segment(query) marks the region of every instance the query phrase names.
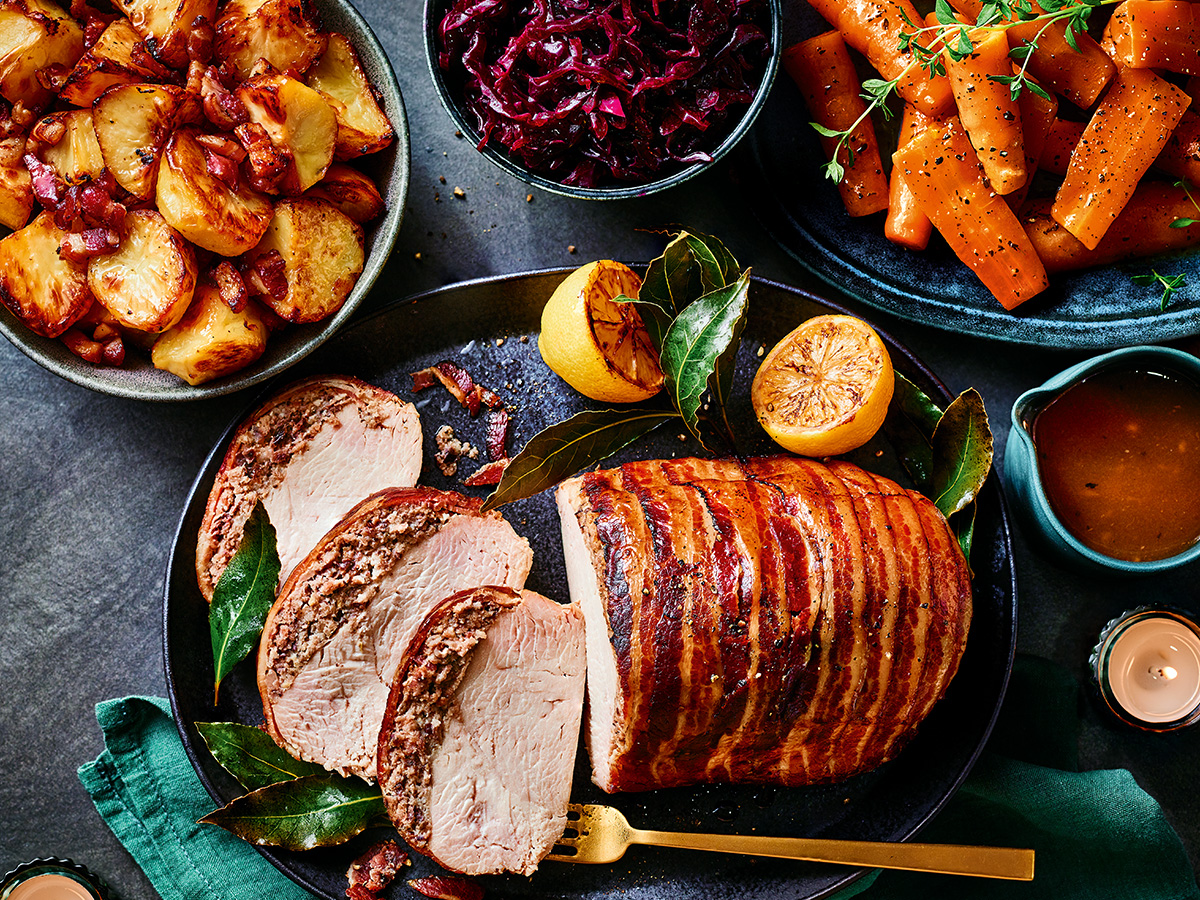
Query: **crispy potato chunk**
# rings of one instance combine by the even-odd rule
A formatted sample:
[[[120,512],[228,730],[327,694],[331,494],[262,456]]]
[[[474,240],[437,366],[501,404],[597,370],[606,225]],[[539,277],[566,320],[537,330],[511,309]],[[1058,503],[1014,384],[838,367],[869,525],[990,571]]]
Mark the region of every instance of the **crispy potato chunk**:
[[[125,215],[126,233],[119,248],[113,253],[93,258],[88,265],[88,283],[94,297],[124,326],[148,332],[162,332],[176,324],[191,303],[197,280],[197,264],[192,246],[155,210],[134,210]]]
[[[301,198],[281,201],[277,206],[271,223],[259,244],[246,257],[252,261],[272,251],[278,251],[284,262],[287,285],[286,295],[282,297],[263,296],[262,300],[280,317],[291,322],[304,323],[319,321],[331,315],[341,307],[362,270],[364,262],[364,241],[362,228],[330,204],[320,199]]]
[[[373,91],[350,42],[344,35],[334,33],[329,35],[327,49],[307,75],[307,83],[330,100],[337,118],[338,127],[336,159],[345,160],[382,150],[394,140],[395,133],[388,119],[380,108]]]
[[[187,41],[193,21],[199,16],[203,16],[210,22],[215,20],[217,0],[114,0],[115,4],[129,19],[134,29],[140,34],[155,57],[167,65],[179,69],[184,69],[188,66]]]
[[[280,186],[283,193],[292,195],[302,193],[321,179],[333,158],[338,132],[338,123],[333,109],[323,95],[294,78],[281,74],[265,74],[250,78],[237,87],[237,96],[243,101],[252,121],[262,126],[275,146],[290,153],[291,159]]]
[[[185,90],[174,86],[153,84],[125,84],[109,88],[93,104],[93,121],[98,143],[107,167],[120,186],[141,199],[154,198],[159,163],[165,143],[174,129],[185,100]]]
[[[115,85],[155,80],[155,73],[135,60],[133,50],[143,40],[127,19],[121,18],[113,21],[104,31],[93,47],[86,51],[69,74],[59,94],[61,99],[78,106],[88,106],[107,89]]]
[[[54,169],[67,185],[79,185],[99,177],[106,167],[93,124],[92,111],[87,109],[53,113],[43,118],[35,130],[50,120],[57,120],[65,126],[64,135],[58,142],[46,148],[42,153],[43,160]]]
[[[195,128],[186,127],[176,131],[168,141],[161,160],[156,187],[156,205],[166,221],[186,238],[201,247],[223,256],[237,256],[256,246],[272,219],[272,206],[270,198],[241,182],[236,190],[209,172],[201,145],[197,142]]]
[[[58,337],[87,312],[93,301],[87,282],[86,266],[69,261],[58,253],[66,233],[55,225],[52,213],[42,212],[28,225],[0,240],[0,300],[31,330],[46,337]]]
[[[23,133],[16,133],[0,141],[0,225],[13,230],[19,229],[28,222],[33,209],[34,201],[31,176],[23,161],[27,138]]]
[[[304,193],[306,197],[326,200],[354,221],[363,224],[375,218],[383,212],[385,204],[375,184],[368,176],[344,163],[332,163],[320,182]]]
[[[315,23],[308,0],[227,0],[217,21],[214,51],[217,58],[228,61],[241,79],[250,78],[260,58],[265,59],[278,71],[297,75],[305,73],[325,50],[326,39]]]
[[[39,110],[48,105],[55,95],[38,80],[38,71],[52,65],[61,65],[65,70],[73,67],[84,52],[82,28],[66,12],[48,0],[0,0],[0,95],[12,103],[22,101],[28,108]]]
[[[265,349],[268,330],[260,314],[259,308],[252,300],[237,314],[222,300],[216,287],[201,282],[197,287],[192,303],[180,321],[156,341],[151,352],[152,363],[157,368],[174,373],[193,386],[231,374],[258,360]]]

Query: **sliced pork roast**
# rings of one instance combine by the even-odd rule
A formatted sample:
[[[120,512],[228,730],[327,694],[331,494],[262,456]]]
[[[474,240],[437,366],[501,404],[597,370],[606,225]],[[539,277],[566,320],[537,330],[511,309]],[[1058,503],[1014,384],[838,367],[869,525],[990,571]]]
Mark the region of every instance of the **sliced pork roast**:
[[[273,396],[237,427],[211,489],[198,537],[196,564],[200,591],[211,601],[214,586],[238,547],[246,520],[260,499],[277,533],[281,585],[291,570],[338,519],[365,497],[386,487],[410,487],[416,484],[422,463],[422,429],[416,409],[391,393],[353,378],[337,376],[317,376],[294,383]]]
[[[389,814],[406,843],[449,869],[472,875],[508,871],[531,875],[564,831],[583,706],[586,666],[583,616],[576,605],[562,605],[533,592],[484,587],[459,593],[438,605],[418,630],[393,685],[379,738],[378,779]]]
[[[532,550],[498,513],[480,513],[481,500],[429,488],[386,489],[367,498],[343,518],[293,570],[268,615],[259,649],[258,678],[266,728],[279,744],[295,756],[341,773],[374,779],[377,742],[391,684],[409,641],[427,614],[441,600],[461,590],[489,584],[521,589],[532,565]]]
[[[796,785],[841,780],[894,758],[953,678],[965,648],[971,614],[969,568],[943,516],[928,499],[849,463],[779,457],[744,461],[687,459],[638,462],[577,477],[561,484],[557,494],[571,595],[585,611],[588,649],[588,717],[585,729],[595,782],[606,791],[650,789],[698,782],[731,781]]]

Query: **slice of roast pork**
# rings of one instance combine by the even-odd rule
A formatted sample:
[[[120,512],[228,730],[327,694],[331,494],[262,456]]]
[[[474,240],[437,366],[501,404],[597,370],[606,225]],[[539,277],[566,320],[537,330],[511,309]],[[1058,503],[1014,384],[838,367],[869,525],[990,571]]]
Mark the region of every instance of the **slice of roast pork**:
[[[293,570],[268,615],[259,649],[258,678],[266,728],[279,744],[295,756],[341,773],[375,779],[377,742],[389,690],[408,643],[429,611],[441,600],[461,590],[489,584],[521,589],[532,565],[532,550],[498,513],[480,513],[481,500],[430,488],[386,489],[367,498],[335,525]]]
[[[316,376],[294,383],[273,396],[239,425],[230,443],[210,493],[198,537],[196,562],[198,586],[210,602],[215,585],[241,541],[245,520],[260,499],[277,533],[281,585],[291,570],[338,519],[365,497],[386,487],[410,487],[416,484],[422,463],[422,429],[416,409],[391,393],[353,378],[337,376]]]
[[[559,604],[533,592],[484,587],[459,593],[436,606],[417,632],[394,682],[379,737],[378,779],[389,814],[407,844],[450,870],[473,875],[508,871],[531,875],[564,831],[582,711],[585,682],[584,620],[577,606]]]
[[[586,618],[588,666],[587,741],[594,781],[606,791],[651,789],[702,782],[727,781],[799,785],[841,780],[893,759],[943,693],[964,653],[972,609],[969,568],[945,519],[929,499],[849,463],[777,457],[763,459],[642,461],[569,479],[557,491],[570,592]]]

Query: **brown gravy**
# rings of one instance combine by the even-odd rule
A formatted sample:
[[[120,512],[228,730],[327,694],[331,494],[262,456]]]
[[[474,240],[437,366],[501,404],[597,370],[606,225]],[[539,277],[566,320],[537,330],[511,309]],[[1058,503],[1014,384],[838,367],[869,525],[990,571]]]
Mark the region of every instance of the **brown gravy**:
[[[1200,540],[1200,385],[1177,375],[1127,369],[1101,371],[1066,389],[1035,417],[1032,433],[1044,488],[1054,513],[1082,544],[1105,555],[1128,561],[1151,561],[1179,554]]]

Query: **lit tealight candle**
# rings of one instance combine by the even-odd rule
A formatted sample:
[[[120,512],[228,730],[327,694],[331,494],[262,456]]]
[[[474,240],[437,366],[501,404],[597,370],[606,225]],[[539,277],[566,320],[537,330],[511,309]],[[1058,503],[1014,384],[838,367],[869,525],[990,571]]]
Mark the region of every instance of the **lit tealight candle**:
[[[0,886],[0,900],[103,900],[108,896],[100,881],[84,867],[70,860],[46,857],[25,864],[5,875]]]
[[[1181,614],[1168,610],[1154,610],[1142,608],[1120,616],[1105,628],[1092,660],[1101,694],[1113,712],[1133,724],[1152,730],[1170,730],[1200,719],[1200,626]]]

